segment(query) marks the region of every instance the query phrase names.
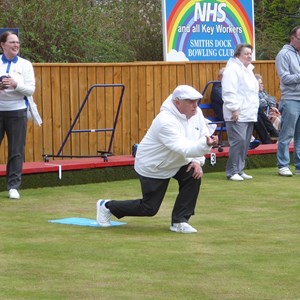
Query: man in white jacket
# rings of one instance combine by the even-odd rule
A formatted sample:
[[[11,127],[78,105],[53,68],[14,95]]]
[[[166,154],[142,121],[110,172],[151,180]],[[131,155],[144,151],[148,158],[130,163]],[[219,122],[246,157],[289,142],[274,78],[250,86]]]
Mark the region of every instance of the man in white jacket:
[[[190,233],[198,231],[187,223],[194,212],[200,188],[201,178],[203,174],[202,167],[205,160],[204,155],[210,152],[211,148],[218,144],[218,137],[210,135],[198,103],[202,96],[197,90],[187,85],[179,85],[162,105],[160,112],[154,120],[151,126],[139,145],[137,151],[135,161],[135,169],[140,180],[143,197],[142,199],[118,201],[100,199],[97,203],[97,222],[104,227],[110,226],[110,219],[113,214],[118,219],[127,216],[154,216],[158,211],[165,195],[170,179],[173,178],[177,180],[179,185],[179,191],[173,208],[171,225],[170,230],[175,232]]]

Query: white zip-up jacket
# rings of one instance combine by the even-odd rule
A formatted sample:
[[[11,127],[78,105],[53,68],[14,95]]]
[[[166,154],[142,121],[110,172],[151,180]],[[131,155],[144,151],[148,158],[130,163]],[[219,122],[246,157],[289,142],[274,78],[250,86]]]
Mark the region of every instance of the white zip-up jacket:
[[[210,152],[211,148],[206,142],[206,138],[209,134],[201,109],[197,108],[197,114],[188,119],[185,115],[180,113],[172,101],[172,95],[170,95],[161,106],[160,112],[153,121],[150,127],[138,147],[135,160],[135,169],[138,174],[147,177],[161,179],[165,179],[173,177],[182,166],[186,165],[192,161],[196,161],[202,166],[205,161],[204,155]]]
[[[231,121],[232,112],[239,111],[239,122],[256,122],[258,113],[259,101],[259,86],[258,82],[253,73],[254,66],[250,63],[247,68],[246,68],[241,61],[237,58],[230,58],[227,63],[225,70],[223,74],[222,83],[222,98],[224,102],[223,109],[224,121]]]
[[[16,63],[12,62],[10,66],[9,72],[7,72],[8,63],[3,63],[2,59],[2,55],[0,55],[0,76],[4,75],[8,75],[12,77],[17,83],[16,89],[10,88],[4,90],[0,90],[0,111],[10,111],[24,109],[27,107],[24,99],[24,95],[28,97],[33,95],[35,90],[35,81],[34,70],[31,62],[23,58],[19,57]]]

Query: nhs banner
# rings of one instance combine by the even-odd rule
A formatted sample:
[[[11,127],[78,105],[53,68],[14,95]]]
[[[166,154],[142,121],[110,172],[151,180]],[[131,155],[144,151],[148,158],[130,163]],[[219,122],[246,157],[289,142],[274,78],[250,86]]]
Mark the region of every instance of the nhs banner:
[[[164,56],[164,61],[222,61],[227,60],[232,57],[236,46],[241,43],[247,43],[252,45],[255,49],[254,30],[254,5],[253,0],[162,0],[163,16]],[[255,50],[254,52],[253,59],[255,59]]]

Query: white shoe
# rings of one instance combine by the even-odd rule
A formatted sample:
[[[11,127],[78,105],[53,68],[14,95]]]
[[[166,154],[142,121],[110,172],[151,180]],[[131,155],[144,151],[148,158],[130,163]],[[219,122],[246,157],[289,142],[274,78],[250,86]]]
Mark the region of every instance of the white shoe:
[[[110,211],[110,210],[105,207],[105,203],[109,202],[109,200],[100,199],[97,201],[96,208],[97,212],[96,219],[98,224],[103,227],[107,227],[111,226],[110,219],[112,215]]]
[[[183,223],[174,223],[170,226],[170,230],[174,232],[187,233],[196,233],[197,231],[197,230],[187,223],[185,222],[181,222]]]
[[[278,175],[282,176],[286,176],[289,177],[293,176],[293,174],[288,167],[281,167],[283,168],[279,168],[278,171]]]
[[[244,179],[253,179],[253,176],[249,175],[245,174],[247,173],[241,173],[243,174],[238,174]]]
[[[11,199],[20,199],[20,195],[18,191],[15,189],[10,189],[8,193],[8,197]]]
[[[235,174],[229,178],[229,180],[236,181],[242,181],[245,179],[243,177],[238,174]]]

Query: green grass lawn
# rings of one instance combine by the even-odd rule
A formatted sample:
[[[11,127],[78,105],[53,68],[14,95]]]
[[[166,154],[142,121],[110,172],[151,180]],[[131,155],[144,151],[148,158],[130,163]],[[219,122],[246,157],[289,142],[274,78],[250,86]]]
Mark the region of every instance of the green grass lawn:
[[[100,198],[123,199],[132,199],[140,197],[140,188],[138,180],[131,180],[52,188],[29,189],[21,190],[22,199],[18,201],[8,200],[6,192],[0,192],[0,299],[185,299],[285,299],[292,300],[300,298],[300,177],[284,178],[276,175],[276,168],[248,170],[255,179],[242,182],[231,182],[225,179],[225,173],[208,173],[204,176],[195,215],[190,220],[191,225],[198,229],[197,234],[177,234],[169,231],[171,210],[177,193],[177,181],[171,181],[166,197],[158,214],[151,218],[128,217],[121,220],[128,224],[120,227],[104,228],[84,227],[49,223],[48,220],[72,217],[95,218],[96,201]]]

